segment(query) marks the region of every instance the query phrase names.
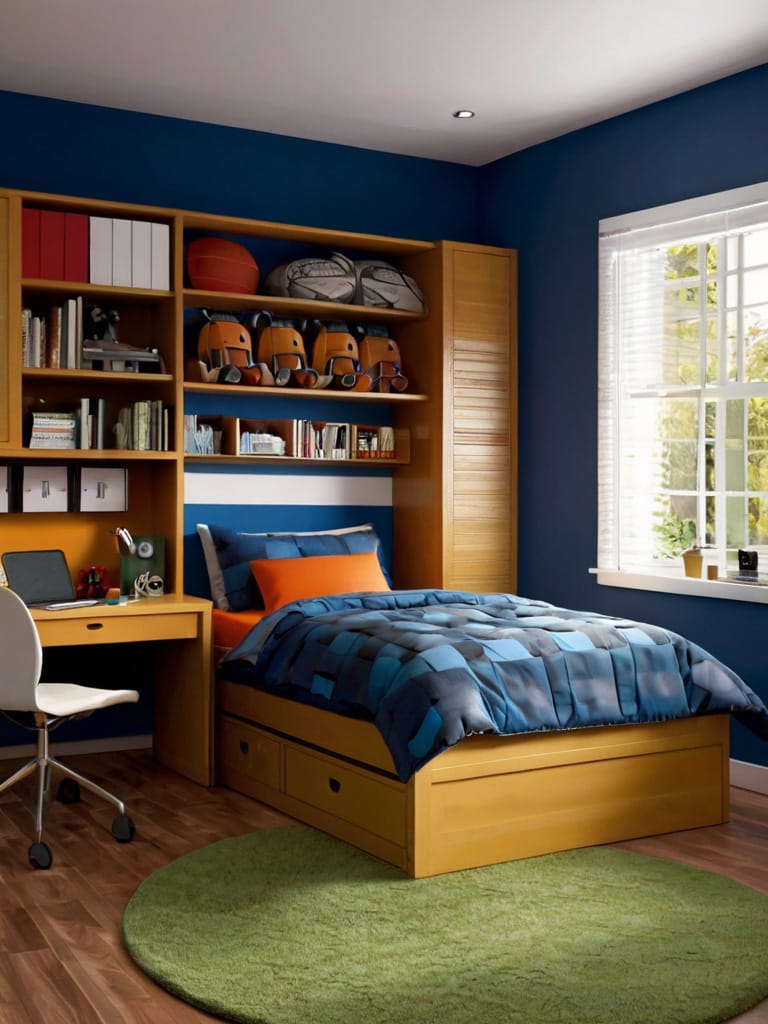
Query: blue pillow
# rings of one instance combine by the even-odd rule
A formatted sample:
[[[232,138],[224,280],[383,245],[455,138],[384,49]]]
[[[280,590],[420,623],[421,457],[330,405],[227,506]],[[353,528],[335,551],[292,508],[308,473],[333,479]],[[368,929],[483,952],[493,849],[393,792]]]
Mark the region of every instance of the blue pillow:
[[[197,531],[202,544],[213,602],[218,609],[233,611],[264,607],[263,599],[250,568],[251,560],[377,552],[381,563],[381,548],[377,534],[371,524],[346,529],[306,533],[244,533],[213,524],[197,524]],[[391,584],[386,568],[382,565],[385,576]]]

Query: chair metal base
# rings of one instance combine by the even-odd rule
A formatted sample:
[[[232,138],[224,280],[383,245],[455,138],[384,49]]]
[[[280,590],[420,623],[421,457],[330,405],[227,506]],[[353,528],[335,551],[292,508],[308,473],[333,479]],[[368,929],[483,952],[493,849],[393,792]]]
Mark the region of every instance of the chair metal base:
[[[29,849],[29,859],[34,868],[49,868],[52,860],[49,848],[42,841],[43,819],[50,797],[51,770],[55,769],[76,784],[112,803],[119,811],[112,825],[112,833],[119,842],[130,842],[136,830],[131,819],[126,815],[124,803],[117,797],[96,783],[80,774],[49,754],[49,730],[62,722],[61,718],[51,718],[42,714],[35,714],[37,755],[0,783],[0,793],[4,792],[35,771],[39,771],[35,820],[36,841]]]

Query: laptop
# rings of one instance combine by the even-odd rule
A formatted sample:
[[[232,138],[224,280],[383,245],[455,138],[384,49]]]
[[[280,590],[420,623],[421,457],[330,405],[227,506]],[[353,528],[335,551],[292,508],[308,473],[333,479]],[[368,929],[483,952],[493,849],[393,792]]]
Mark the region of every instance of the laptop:
[[[8,551],[1,556],[3,568],[9,588],[17,593],[28,607],[50,609],[85,606],[97,604],[97,600],[78,600],[64,552],[58,549],[32,551]]]

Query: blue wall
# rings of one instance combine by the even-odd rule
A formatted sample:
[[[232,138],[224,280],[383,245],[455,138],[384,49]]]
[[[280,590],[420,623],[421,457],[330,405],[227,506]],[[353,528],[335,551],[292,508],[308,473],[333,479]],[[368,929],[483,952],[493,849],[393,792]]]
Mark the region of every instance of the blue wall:
[[[45,99],[0,91],[0,115],[5,143],[0,150],[0,184],[7,187],[148,204],[328,228],[430,240],[447,237],[476,242],[478,219],[474,188],[474,168],[189,121]]]
[[[596,565],[597,505],[597,225],[601,218],[768,180],[768,135],[759,127],[768,101],[768,64],[529,149],[479,170],[482,215],[481,238],[486,243],[513,246],[519,249],[520,469],[519,592],[572,607],[588,608],[662,624],[692,638],[731,666],[768,701],[768,650],[763,646],[768,610],[764,605],[600,587],[587,570]],[[733,757],[768,765],[768,747],[739,726],[733,727]]]
[[[520,254],[520,592],[566,605],[618,613],[664,624],[697,640],[733,667],[767,700],[768,693],[762,637],[766,612],[764,606],[599,587],[587,571],[596,561],[597,222],[600,218],[768,179],[768,136],[760,130],[760,113],[768,103],[768,65],[535,147],[479,169],[166,118],[0,92],[0,114],[8,143],[0,152],[0,184],[11,187],[200,210],[309,225],[424,239],[449,238],[515,247]],[[735,726],[733,754],[740,759],[768,765],[766,745]]]

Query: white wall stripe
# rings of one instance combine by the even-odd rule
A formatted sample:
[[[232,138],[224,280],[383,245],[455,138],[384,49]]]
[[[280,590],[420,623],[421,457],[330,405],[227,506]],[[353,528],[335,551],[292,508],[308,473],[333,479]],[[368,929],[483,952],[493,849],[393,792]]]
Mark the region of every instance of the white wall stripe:
[[[184,474],[185,505],[220,505],[335,506],[392,506],[392,482],[389,476],[354,476],[238,474],[194,472]]]

